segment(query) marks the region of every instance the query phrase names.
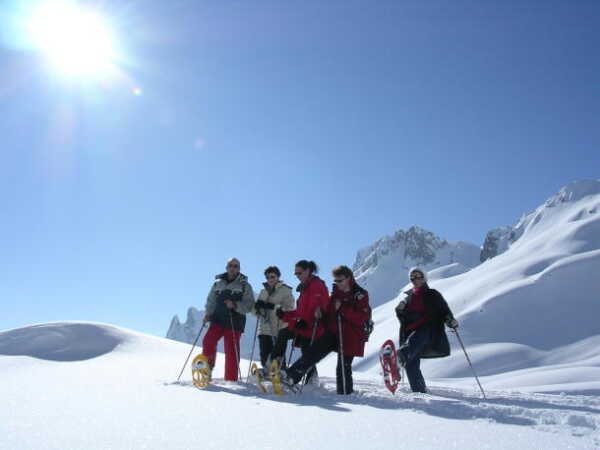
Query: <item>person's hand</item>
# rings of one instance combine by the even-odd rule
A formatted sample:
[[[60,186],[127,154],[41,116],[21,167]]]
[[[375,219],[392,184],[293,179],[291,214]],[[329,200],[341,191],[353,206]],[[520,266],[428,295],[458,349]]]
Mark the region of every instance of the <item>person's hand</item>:
[[[395,309],[396,316],[400,319],[404,313],[404,311],[406,308],[407,304],[406,300],[403,300],[399,302]]]
[[[203,319],[203,323],[205,323],[209,321],[210,321],[211,317],[210,314],[205,314],[204,318]]]
[[[446,325],[450,328],[455,329],[459,327],[459,325],[458,321],[454,318],[448,318],[446,321]]]
[[[320,320],[322,317],[322,312],[320,307],[317,307],[314,314],[315,319]]]
[[[225,300],[224,302],[226,307],[231,310],[235,308],[235,305],[233,301],[231,300]]]
[[[307,322],[302,319],[298,319],[295,324],[295,328],[299,330],[307,329],[308,327],[308,326]]]
[[[339,310],[341,306],[341,302],[340,300],[336,300],[335,305],[335,310],[337,311]]]
[[[262,300],[258,300],[257,302],[256,300],[255,307],[256,311],[258,311],[261,309],[266,309],[267,307],[267,303],[266,302]]]
[[[283,319],[285,312],[279,307],[275,309],[275,313],[276,315],[279,319]]]

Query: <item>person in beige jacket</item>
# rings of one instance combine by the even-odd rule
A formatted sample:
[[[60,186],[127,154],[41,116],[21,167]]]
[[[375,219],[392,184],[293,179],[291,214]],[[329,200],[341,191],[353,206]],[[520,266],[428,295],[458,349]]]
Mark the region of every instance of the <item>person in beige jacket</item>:
[[[279,319],[274,311],[279,308],[283,311],[292,311],[295,307],[295,300],[292,293],[292,288],[280,280],[281,274],[280,270],[275,266],[271,266],[266,269],[264,273],[266,280],[255,304],[252,312],[258,317],[259,323],[259,327],[258,336],[261,362],[263,369],[267,367],[273,350],[275,341],[280,329],[284,328],[288,325]]]

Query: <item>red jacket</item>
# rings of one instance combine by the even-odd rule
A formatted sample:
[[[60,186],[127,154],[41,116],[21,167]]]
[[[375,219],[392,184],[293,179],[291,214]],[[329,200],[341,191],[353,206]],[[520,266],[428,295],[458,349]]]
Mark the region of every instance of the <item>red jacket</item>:
[[[289,311],[284,314],[283,320],[288,323],[289,330],[300,335],[311,339],[313,328],[315,321],[315,310],[320,307],[324,315],[327,310],[329,305],[329,294],[325,284],[318,276],[312,276],[299,286],[301,293],[297,301],[297,309],[293,311]],[[322,319],[317,324],[315,339],[319,338],[324,332],[324,324]],[[296,329],[296,323],[300,318],[307,324],[306,328]]]
[[[344,292],[334,286],[327,314],[327,330],[339,337],[337,314],[335,307],[336,301],[341,301],[339,312],[341,320],[342,334],[342,343],[344,356],[363,356],[366,339],[364,328],[365,322],[369,320],[371,315],[368,292],[354,282],[349,292]]]

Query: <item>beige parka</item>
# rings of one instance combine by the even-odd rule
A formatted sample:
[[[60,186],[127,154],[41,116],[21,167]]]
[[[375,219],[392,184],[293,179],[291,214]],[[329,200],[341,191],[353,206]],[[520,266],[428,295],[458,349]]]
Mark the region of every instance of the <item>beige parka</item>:
[[[288,325],[278,318],[274,310],[279,307],[284,311],[290,311],[295,309],[295,300],[292,293],[292,288],[281,281],[275,285],[274,290],[269,293],[268,284],[264,282],[264,286],[259,295],[256,301],[261,300],[275,305],[275,309],[268,309],[265,318],[262,314],[258,315],[253,307],[252,314],[259,316],[259,335],[264,335],[277,336],[280,329],[284,328]]]

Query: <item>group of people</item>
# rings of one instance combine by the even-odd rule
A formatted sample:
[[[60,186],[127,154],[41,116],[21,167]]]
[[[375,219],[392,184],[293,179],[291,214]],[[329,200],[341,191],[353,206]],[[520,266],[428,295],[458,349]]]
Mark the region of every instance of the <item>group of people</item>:
[[[300,297],[295,302],[292,288],[281,280],[281,271],[273,265],[264,270],[265,281],[257,299],[247,277],[241,273],[240,260],[233,258],[227,262],[226,272],[217,276],[207,298],[204,321],[211,323],[203,340],[203,353],[207,358],[212,371],[215,364],[218,341],[224,337],[225,359],[225,380],[238,381],[240,354],[240,339],[245,327],[247,313],[257,315],[259,351],[263,370],[273,361],[278,361],[283,383],[292,388],[300,382],[315,383],[318,378],[316,364],[333,351],[338,353],[336,376],[337,394],[353,393],[352,363],[355,357],[362,357],[372,326],[368,292],[358,285],[350,268],[342,265],[332,269],[334,284],[330,294],[324,281],[318,277],[318,267],[313,261],[301,260],[296,263],[294,273],[300,282],[297,288]],[[414,267],[408,274],[413,286],[395,309],[400,325],[400,345],[397,356],[400,366],[404,367],[412,390],[416,392],[426,392],[426,385],[420,369],[420,358],[442,357],[451,354],[444,326],[456,328],[458,324],[442,295],[428,286],[426,270]],[[300,348],[301,357],[289,365],[285,358],[287,345],[291,340],[293,348]]]

